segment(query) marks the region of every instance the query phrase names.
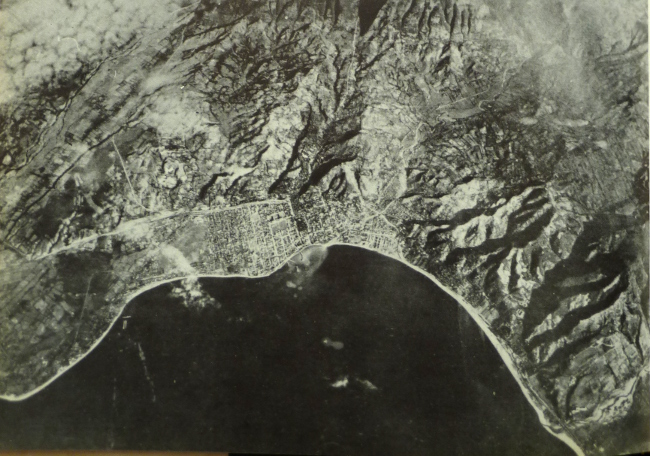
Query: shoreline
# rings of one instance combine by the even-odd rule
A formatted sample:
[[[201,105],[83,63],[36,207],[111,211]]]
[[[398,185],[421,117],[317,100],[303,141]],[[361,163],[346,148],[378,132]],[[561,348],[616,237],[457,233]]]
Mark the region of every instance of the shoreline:
[[[217,279],[238,278],[258,279],[268,277],[286,266],[293,257],[300,254],[307,249],[318,247],[328,248],[338,246],[353,247],[369,251],[395,260],[426,277],[442,290],[454,299],[470,316],[488,338],[496,350],[520,388],[526,399],[536,412],[540,423],[546,431],[563,442],[579,456],[585,456],[584,452],[566,432],[558,432],[552,429],[552,425],[546,418],[543,411],[536,405],[531,391],[524,387],[523,379],[516,369],[512,358],[507,350],[492,332],[475,309],[459,295],[440,282],[434,275],[420,268],[409,263],[402,258],[367,247],[334,240],[324,244],[313,244],[304,246],[268,273],[257,275],[234,274],[230,275],[200,274],[191,274],[153,282],[128,295],[125,299],[121,308],[105,330],[85,353],[70,361],[68,365],[60,370],[48,380],[32,390],[20,395],[0,395],[0,400],[5,400],[9,402],[18,402],[28,399],[44,389],[72,368],[87,356],[99,345],[112,329],[128,304],[139,295],[161,285],[189,278],[213,278]]]

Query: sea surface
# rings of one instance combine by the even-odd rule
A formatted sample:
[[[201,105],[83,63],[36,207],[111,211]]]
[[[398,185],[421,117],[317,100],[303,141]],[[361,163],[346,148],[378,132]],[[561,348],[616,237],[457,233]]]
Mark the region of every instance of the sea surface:
[[[263,279],[223,278],[200,279],[200,285],[211,302],[202,306],[183,299],[176,282],[147,291],[131,301],[106,337],[95,350],[44,390],[21,402],[0,402],[0,448],[190,450],[296,454],[509,455],[570,455],[573,451],[542,428],[535,413],[489,340],[455,300],[424,276],[397,261],[363,249],[339,246],[329,247],[315,268],[291,264]]]

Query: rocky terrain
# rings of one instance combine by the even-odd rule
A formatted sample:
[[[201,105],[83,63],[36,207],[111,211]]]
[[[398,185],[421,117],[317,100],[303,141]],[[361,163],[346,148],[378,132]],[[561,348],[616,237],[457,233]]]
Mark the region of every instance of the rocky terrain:
[[[38,34],[5,31],[1,45],[8,49],[0,82],[12,86],[0,105],[0,299],[0,394],[14,401],[37,390],[92,349],[137,290],[174,278],[187,277],[188,304],[206,305],[191,277],[202,275],[267,275],[306,245],[348,243],[381,251],[432,275],[457,296],[494,341],[547,428],[587,454],[610,454],[648,449],[650,410],[648,391],[648,169],[647,6],[642,2],[389,0],[385,2],[330,0],[205,0],[168,6],[165,15],[131,32],[106,30],[96,46],[71,33],[79,51],[74,62],[59,64],[72,48],[59,45],[52,66],[35,72],[32,53],[49,53]],[[7,6],[5,22],[21,3]]]

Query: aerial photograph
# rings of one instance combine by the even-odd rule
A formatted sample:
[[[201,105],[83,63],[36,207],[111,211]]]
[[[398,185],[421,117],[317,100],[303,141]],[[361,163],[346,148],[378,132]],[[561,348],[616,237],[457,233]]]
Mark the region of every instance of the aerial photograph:
[[[650,451],[650,421],[648,1],[644,0],[1,0],[0,5],[0,450],[61,450],[204,451],[287,455],[616,456]]]

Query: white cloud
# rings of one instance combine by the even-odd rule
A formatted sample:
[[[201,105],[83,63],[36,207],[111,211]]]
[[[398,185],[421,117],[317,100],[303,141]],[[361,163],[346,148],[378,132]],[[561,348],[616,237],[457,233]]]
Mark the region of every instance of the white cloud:
[[[91,64],[107,56],[113,50],[136,34],[144,34],[159,28],[172,19],[171,12],[178,10],[180,0],[71,0],[67,2],[63,0],[22,0],[7,3],[0,14],[0,103],[8,101],[31,87],[47,82],[53,78],[72,74],[79,69],[82,63]]]

